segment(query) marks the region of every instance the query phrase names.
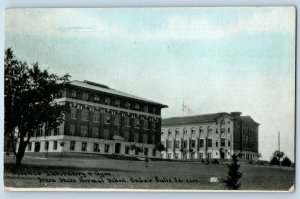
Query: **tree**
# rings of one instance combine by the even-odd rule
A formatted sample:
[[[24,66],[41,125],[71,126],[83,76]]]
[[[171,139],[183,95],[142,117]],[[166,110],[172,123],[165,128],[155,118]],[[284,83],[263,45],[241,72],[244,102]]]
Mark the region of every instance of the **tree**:
[[[228,189],[238,190],[241,185],[240,178],[242,177],[242,173],[240,172],[239,171],[240,164],[238,162],[238,156],[235,154],[233,154],[232,157],[232,162],[231,164],[227,164],[228,170],[228,171],[227,179],[223,181]]]
[[[160,153],[165,150],[166,150],[165,146],[160,142],[158,143],[157,143],[155,147],[157,151],[161,152]]]
[[[283,158],[281,165],[282,163],[282,166],[285,166],[290,167],[292,164],[291,160],[286,156]]]
[[[280,167],[281,163],[281,159],[285,156],[285,153],[281,151],[277,150],[273,153],[271,160],[270,161],[270,165],[279,165]]]
[[[39,124],[45,124],[48,131],[54,129],[63,122],[63,114],[68,108],[62,104],[55,103],[55,99],[61,96],[61,91],[69,81],[69,76],[68,74],[61,76],[49,73],[47,70],[41,70],[37,62],[30,66],[25,62],[19,61],[14,55],[12,50],[9,47],[5,52],[5,89],[5,135],[9,137],[12,144],[14,153],[16,157],[16,164],[20,165],[25,153],[26,148],[35,130]],[[18,129],[18,149],[15,148],[15,130]]]

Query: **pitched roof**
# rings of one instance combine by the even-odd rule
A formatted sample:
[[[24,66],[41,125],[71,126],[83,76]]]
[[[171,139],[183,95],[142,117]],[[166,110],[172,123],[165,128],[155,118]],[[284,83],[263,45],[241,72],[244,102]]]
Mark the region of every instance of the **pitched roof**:
[[[205,122],[209,122],[216,121],[216,119],[217,119],[223,116],[223,115],[227,115],[231,117],[230,113],[222,112],[220,113],[216,113],[199,115],[193,116],[177,117],[167,118],[162,120],[162,126],[165,125],[183,124],[201,123]]]
[[[82,81],[75,80],[68,83],[71,85],[79,87],[93,90],[111,94],[119,96],[136,100],[152,104],[158,105],[162,107],[168,107],[167,105],[161,104],[161,103],[150,100],[133,95],[120,91],[113,89],[112,89],[105,85],[99,84],[92,82],[86,81],[82,82]]]
[[[241,118],[243,122],[244,123],[245,123],[249,124],[254,123],[259,125],[259,123],[257,123],[257,122],[253,120],[251,116],[241,116]]]

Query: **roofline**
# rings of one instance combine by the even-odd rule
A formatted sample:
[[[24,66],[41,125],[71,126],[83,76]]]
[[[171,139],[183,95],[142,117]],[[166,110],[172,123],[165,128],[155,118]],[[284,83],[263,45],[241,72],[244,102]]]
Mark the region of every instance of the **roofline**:
[[[218,112],[216,113],[211,113],[203,114],[199,115],[201,114],[197,115],[185,116],[180,116],[170,117],[162,119],[163,120],[171,119],[178,118],[182,118],[193,117],[197,117],[206,115],[219,114],[224,114],[231,117],[232,118],[234,117],[230,114],[225,112]],[[206,120],[209,121],[216,121],[214,120]]]
[[[123,98],[129,99],[133,99],[133,100],[149,104],[161,106],[159,107],[164,108],[168,108],[168,105],[162,104],[158,102],[156,102],[149,100],[149,102],[146,98],[145,100],[139,99],[137,99],[142,97],[134,96],[139,98],[130,97],[116,94],[104,91],[99,91],[97,92],[101,92],[109,94],[116,96],[119,96]],[[86,88],[76,85],[70,83],[75,82],[79,82],[84,84],[88,84],[87,82],[76,80],[72,80],[66,85],[81,88],[87,89],[89,90],[98,91],[90,88]],[[108,86],[104,85],[104,86],[108,87],[107,88],[99,86],[101,88],[103,88],[109,90],[114,90],[116,91],[125,93],[129,95],[133,95],[125,92],[110,88]],[[95,86],[97,85],[92,85],[92,84],[90,85]],[[98,85],[103,85],[101,84],[100,84]],[[93,81],[92,83],[94,83]],[[96,82],[95,84],[97,84]]]

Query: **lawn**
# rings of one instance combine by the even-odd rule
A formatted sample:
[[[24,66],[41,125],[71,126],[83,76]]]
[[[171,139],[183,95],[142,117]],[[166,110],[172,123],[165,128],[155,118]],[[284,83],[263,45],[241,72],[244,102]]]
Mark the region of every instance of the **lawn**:
[[[31,188],[29,187],[40,188],[101,188],[124,189],[157,189],[196,190],[223,190],[227,188],[220,182],[210,182],[211,177],[225,178],[227,174],[227,168],[226,164],[211,164],[207,165],[199,162],[183,162],[161,161],[149,161],[146,166],[146,161],[130,160],[120,160],[103,157],[101,158],[66,158],[50,157],[46,159],[37,157],[25,157],[21,168],[15,168],[13,158],[5,157],[4,179],[5,187]],[[282,168],[249,164],[242,164],[240,169],[243,174],[241,190],[266,190],[287,191],[294,183],[295,171],[291,168]]]

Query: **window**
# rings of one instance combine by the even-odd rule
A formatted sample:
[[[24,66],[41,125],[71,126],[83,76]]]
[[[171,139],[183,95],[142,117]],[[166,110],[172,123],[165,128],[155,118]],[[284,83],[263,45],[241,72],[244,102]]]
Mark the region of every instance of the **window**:
[[[184,140],[183,143],[183,148],[187,148],[187,140]]]
[[[210,125],[208,128],[208,132],[212,132],[212,127]]]
[[[75,124],[70,124],[70,135],[74,136],[75,134],[76,128]]]
[[[168,133],[168,135],[171,136],[172,134],[171,130],[169,128]]]
[[[171,153],[168,153],[167,155],[167,159],[171,159],[172,155],[171,157]]]
[[[156,128],[156,122],[154,120],[152,123],[152,130],[155,130]]]
[[[144,148],[144,155],[147,156],[148,156],[148,148]]]
[[[229,147],[231,143],[230,142],[228,139],[228,147]]]
[[[137,102],[135,105],[135,109],[138,110],[140,109],[140,106]]]
[[[225,147],[225,139],[223,138],[221,138],[221,147]]]
[[[53,150],[57,150],[57,146],[58,142],[56,141],[54,141],[53,144]]]
[[[142,121],[144,122],[144,129],[149,129],[149,121],[147,120]]]
[[[216,147],[218,147],[218,141],[216,141]]]
[[[99,144],[98,143],[94,143],[93,147],[93,151],[96,152],[100,152],[99,148]]]
[[[199,147],[203,148],[204,146],[204,139],[200,139],[199,142]]]
[[[143,134],[143,143],[148,143],[148,135],[147,134]]]
[[[49,150],[49,141],[46,141],[45,144],[45,150]]]
[[[147,114],[148,110],[148,106],[146,104],[144,107],[144,112],[146,112]]]
[[[100,102],[100,97],[98,95],[94,95],[94,102]]]
[[[216,130],[216,134],[218,134],[219,133],[217,128]]]
[[[135,155],[138,155],[139,153],[139,152],[136,148],[135,150]]]
[[[225,132],[225,128],[221,128],[221,134],[224,134]]]
[[[221,125],[224,125],[225,124],[225,120],[223,118],[221,121]]]
[[[77,117],[76,118],[77,114],[77,109],[73,108],[71,108],[71,119],[76,119]]]
[[[204,132],[204,130],[202,126],[201,128],[200,126],[199,131],[200,134]]]
[[[89,120],[89,110],[82,110],[82,115],[81,119],[87,121]]]
[[[199,153],[199,159],[203,159],[203,153]]]
[[[97,138],[99,138],[99,127],[94,126],[92,132],[93,136],[92,134],[92,137]]]
[[[212,139],[208,139],[207,142],[208,142],[207,145],[208,147],[212,147]]]
[[[81,126],[81,136],[83,137],[87,137],[88,135],[88,126]]]
[[[175,135],[178,136],[179,136],[180,132],[179,133],[179,129],[176,129],[175,131]]]
[[[86,142],[82,142],[82,146],[81,151],[86,151],[87,149],[87,143]]]
[[[130,124],[130,118],[129,117],[125,117],[125,126],[128,126],[129,128]]]
[[[195,133],[195,129],[193,127],[191,130],[191,134],[194,135]]]
[[[54,136],[60,135],[60,128],[58,127],[54,129]]]
[[[109,113],[106,113],[105,116],[105,122],[106,124],[110,124],[111,116]]]
[[[114,125],[116,125],[120,126],[121,124],[121,120],[119,115],[115,115],[114,118]]]
[[[129,146],[125,146],[125,154],[129,154],[130,147]]]
[[[155,115],[156,111],[156,107],[153,107],[153,112]]]
[[[93,121],[96,122],[100,122],[100,112],[98,111],[94,111],[93,116]]]
[[[139,128],[140,126],[140,119],[139,118],[135,118],[135,128]]]
[[[180,141],[179,140],[175,140],[175,148],[179,148],[180,146]]]
[[[74,98],[78,97],[77,96],[77,91],[73,90],[72,91],[71,97]]]
[[[172,141],[170,140],[167,141],[168,148],[172,148]]]
[[[179,153],[175,153],[175,159],[179,159]]]
[[[156,149],[153,149],[152,152],[152,156],[154,156],[155,158],[156,154]]]
[[[89,97],[88,93],[85,93],[84,91],[82,98],[82,99],[87,101],[89,98]]]
[[[129,109],[131,105],[129,104],[131,103],[127,102],[126,101],[125,106],[128,110]]]
[[[191,140],[191,147],[194,148],[195,148],[195,140]]]
[[[70,150],[73,151],[75,150],[75,146],[76,142],[75,141],[71,141],[70,144]]]
[[[110,105],[110,98],[106,97],[105,98],[104,102],[106,105]]]
[[[39,124],[38,127],[37,133],[37,137],[44,135],[43,134],[43,124]]]
[[[30,141],[27,146],[27,150],[30,151],[32,150],[32,143]]]
[[[230,128],[228,128],[228,133],[230,133]]]
[[[207,159],[211,159],[212,158],[212,154],[211,153],[207,153]]]
[[[103,132],[103,139],[109,139],[110,137],[109,129],[104,129]]]
[[[187,129],[185,127],[183,130],[184,135],[185,134],[187,134]]]
[[[122,102],[118,99],[116,99],[115,104],[117,107],[120,107],[121,103]]]

